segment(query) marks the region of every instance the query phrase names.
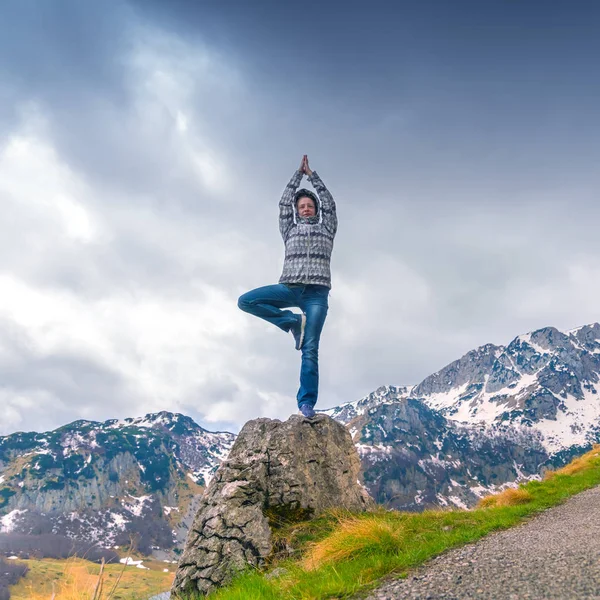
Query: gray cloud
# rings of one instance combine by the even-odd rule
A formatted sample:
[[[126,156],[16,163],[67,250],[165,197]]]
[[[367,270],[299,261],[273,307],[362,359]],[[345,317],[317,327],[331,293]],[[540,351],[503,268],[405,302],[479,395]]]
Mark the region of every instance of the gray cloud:
[[[527,88],[526,109],[509,120],[488,82],[477,93],[443,79],[444,64],[419,74],[418,60],[409,68],[411,86],[399,95],[396,81],[368,80],[371,87],[352,96],[347,92],[362,85],[354,73],[337,86],[316,84],[339,58],[328,54],[325,65],[314,65],[314,81],[306,65],[296,71],[298,52],[285,53],[257,78],[256,66],[267,64],[249,38],[220,36],[120,1],[97,8],[64,1],[42,11],[35,1],[11,6],[12,32],[0,40],[0,69],[7,83],[1,92],[0,197],[3,207],[0,236],[1,397],[7,409],[2,431],[54,427],[72,419],[122,417],[160,409],[185,411],[209,428],[237,428],[247,419],[261,415],[284,417],[293,409],[300,361],[289,336],[237,310],[236,299],[245,290],[277,281],[284,251],[277,227],[277,201],[304,152],[337,199],[340,224],[333,260],[333,286],[321,350],[321,407],[358,398],[382,384],[413,384],[480,343],[505,343],[519,333],[546,325],[566,328],[598,320],[595,305],[600,257],[597,227],[595,122],[583,131],[581,116],[571,117],[573,132],[565,125],[568,113],[582,104],[564,104],[531,118],[531,88]],[[283,65],[300,75],[287,81],[279,77]],[[394,55],[379,70],[392,72]]]

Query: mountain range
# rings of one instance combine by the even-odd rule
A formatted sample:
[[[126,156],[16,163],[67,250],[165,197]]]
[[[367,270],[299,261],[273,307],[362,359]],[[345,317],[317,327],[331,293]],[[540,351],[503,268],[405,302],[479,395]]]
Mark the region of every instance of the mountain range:
[[[364,398],[324,411],[348,427],[362,460],[365,485],[377,502],[399,509],[420,510],[429,506],[471,506],[484,495],[527,478],[539,477],[545,469],[559,466],[600,440],[600,325],[596,323],[565,332],[549,327],[518,336],[506,346],[487,344],[471,351],[414,386],[382,386]],[[172,558],[184,540],[202,489],[234,443],[235,435],[227,432],[209,433],[184,415],[162,412],[140,418],[99,422],[78,421],[47,433],[17,433],[0,438],[0,527],[3,532],[51,533],[97,541],[105,545],[124,545],[133,534],[141,550]]]
[[[236,435],[225,432],[209,433],[185,415],[162,412],[143,417],[101,422],[77,421],[47,433],[17,433],[0,438],[0,516],[0,532],[66,535],[77,539],[94,540],[105,546],[124,545],[133,534],[139,550],[159,555],[181,545],[185,539],[200,493],[232,446]]]

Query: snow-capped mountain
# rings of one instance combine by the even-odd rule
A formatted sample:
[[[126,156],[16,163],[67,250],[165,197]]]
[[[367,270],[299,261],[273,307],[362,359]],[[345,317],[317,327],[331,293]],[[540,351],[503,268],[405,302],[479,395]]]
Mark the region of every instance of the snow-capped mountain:
[[[365,485],[375,500],[390,507],[406,510],[418,510],[433,506],[469,506],[505,484],[540,474],[540,466],[549,464],[550,457],[541,443],[541,434],[528,428],[504,424],[493,425],[458,423],[447,418],[439,411],[430,407],[421,399],[413,398],[410,391],[414,388],[383,386],[361,400],[325,411],[346,424],[352,436],[362,461]]]
[[[349,423],[354,419],[366,413],[372,407],[388,403],[394,403],[403,398],[408,398],[413,387],[382,386],[365,397],[353,402],[346,403],[334,408],[319,411],[345,424]]]
[[[600,325],[596,323],[565,332],[549,327],[518,336],[507,347],[488,344],[472,351],[424,380],[411,391],[411,397],[419,398],[452,420],[488,424],[503,422],[527,426],[543,434],[542,442],[550,454],[575,446],[586,446],[598,440],[600,417]]]
[[[600,324],[591,324],[564,333],[550,327],[519,336],[506,346],[485,345],[472,351],[412,387],[382,386],[362,399],[322,411],[347,425],[361,457],[366,487],[378,502],[397,508],[416,510],[435,505],[471,506],[481,496],[522,479],[538,476],[545,468],[559,466],[600,440]],[[139,418],[99,422],[79,421],[47,433],[18,433],[0,438],[0,531],[47,532],[114,545],[127,543],[131,534],[137,535],[140,548],[158,554],[182,544],[203,488],[233,444],[234,434],[208,432],[184,415],[163,412]]]
[[[192,419],[180,414],[162,412],[139,418],[100,422],[78,421],[47,433],[17,433],[0,438],[0,532],[43,533],[64,534],[78,539],[95,540],[107,546],[127,543],[131,534],[137,537],[140,549],[168,550],[182,541],[193,516],[198,495],[231,447],[235,438],[231,433],[211,433],[198,426]]]
[[[506,347],[488,344],[474,350],[412,387],[384,386],[362,399],[323,412],[347,424],[361,456],[367,487],[377,501],[399,508],[413,509],[429,505],[471,505],[480,497],[498,488],[526,478],[538,476],[543,469],[560,465],[600,440],[600,324],[591,324],[564,333],[550,327],[519,336]]]

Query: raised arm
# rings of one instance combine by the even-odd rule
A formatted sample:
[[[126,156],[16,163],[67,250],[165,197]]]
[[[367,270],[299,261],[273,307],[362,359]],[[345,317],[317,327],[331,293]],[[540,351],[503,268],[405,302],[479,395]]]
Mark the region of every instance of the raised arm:
[[[326,187],[316,171],[310,171],[308,174],[308,179],[317,192],[321,206],[322,216],[322,224],[328,229],[331,234],[335,236],[337,229],[337,219],[335,202],[331,194]]]
[[[294,220],[293,216],[294,212],[294,199],[295,193],[299,186],[304,173],[300,168],[294,174],[285,188],[279,203],[279,228],[284,241],[286,240],[289,232],[294,224]]]

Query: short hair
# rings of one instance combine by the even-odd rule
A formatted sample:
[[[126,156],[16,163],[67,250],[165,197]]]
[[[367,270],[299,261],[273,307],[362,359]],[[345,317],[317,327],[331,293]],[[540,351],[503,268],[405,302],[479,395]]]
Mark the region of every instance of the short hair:
[[[297,191],[294,198],[294,203],[297,208],[298,201],[302,198],[306,197],[310,198],[314,203],[315,211],[318,211],[319,207],[319,202],[317,196],[311,191],[303,188]]]

